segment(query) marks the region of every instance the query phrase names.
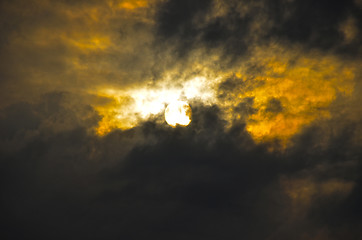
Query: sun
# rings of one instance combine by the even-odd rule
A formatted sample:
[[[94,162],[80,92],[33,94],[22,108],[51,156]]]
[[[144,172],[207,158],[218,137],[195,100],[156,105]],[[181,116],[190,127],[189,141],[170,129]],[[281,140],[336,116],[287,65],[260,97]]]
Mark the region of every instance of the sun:
[[[187,102],[183,101],[174,101],[176,102],[172,102],[166,107],[165,112],[165,119],[167,123],[168,124],[173,127],[175,127],[178,125],[184,126],[188,126],[190,124],[191,120],[191,108]]]

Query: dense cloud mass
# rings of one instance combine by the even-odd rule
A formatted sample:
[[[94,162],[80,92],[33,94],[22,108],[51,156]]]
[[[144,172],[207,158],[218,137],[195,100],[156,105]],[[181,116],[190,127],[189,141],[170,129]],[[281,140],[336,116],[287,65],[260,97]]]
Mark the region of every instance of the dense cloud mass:
[[[341,1],[263,0],[258,1],[180,0],[121,0],[93,1],[7,0],[0,3],[0,139],[1,239],[269,239],[356,240],[362,238],[362,110],[362,61],[361,57],[362,4],[361,0]],[[187,127],[167,125],[164,119],[164,108],[174,100],[188,101],[192,109],[192,121]]]

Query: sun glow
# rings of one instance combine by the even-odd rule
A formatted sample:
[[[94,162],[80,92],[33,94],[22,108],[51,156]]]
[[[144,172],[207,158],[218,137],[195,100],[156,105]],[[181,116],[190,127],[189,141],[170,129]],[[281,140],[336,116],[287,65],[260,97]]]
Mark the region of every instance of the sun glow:
[[[225,121],[225,127],[229,128],[236,122],[245,123],[245,129],[256,142],[273,141],[277,138],[283,147],[288,144],[290,138],[302,130],[307,125],[319,119],[327,119],[331,116],[329,106],[339,95],[344,96],[351,95],[354,85],[356,66],[352,64],[347,65],[332,56],[315,53],[305,53],[303,57],[299,56],[300,50],[286,51],[276,46],[267,50],[263,48],[254,49],[254,57],[248,62],[228,71],[215,72],[211,69],[206,68],[191,77],[187,74],[183,75],[171,71],[155,82],[151,81],[138,86],[134,85],[127,89],[107,88],[99,89],[92,94],[108,99],[108,103],[94,106],[102,118],[96,130],[99,135],[103,135],[115,129],[128,129],[136,126],[142,122],[151,119],[161,124],[165,123],[162,117],[166,107],[172,103],[179,101],[196,104],[197,102],[203,105],[216,105],[221,111],[220,117]],[[176,107],[175,113],[169,116],[165,113],[166,122],[171,126],[182,125],[183,121],[171,120],[167,118],[185,118],[178,115],[181,110]],[[255,72],[251,77],[249,65],[260,67],[263,71]],[[190,120],[186,117],[185,123]]]
[[[182,101],[176,101],[171,103],[167,106],[167,107],[165,111],[165,119],[168,124],[173,127],[175,127],[178,125],[184,126],[188,126],[190,124],[191,120],[191,109],[189,105],[186,102]]]
[[[215,100],[215,89],[212,84],[221,79],[209,79],[199,76],[190,79],[178,85],[169,84],[174,80],[168,78],[161,82],[157,86],[149,87],[145,86],[126,90],[119,90],[112,88],[101,89],[93,93],[99,97],[107,99],[106,104],[94,105],[95,108],[102,117],[102,119],[99,123],[96,131],[98,135],[104,135],[114,129],[128,129],[136,126],[138,123],[163,113],[166,107],[178,102],[188,102],[195,100],[201,101],[205,104],[214,104]],[[170,122],[176,121],[176,124],[187,126],[190,122],[190,114],[185,117],[179,117],[179,120],[170,120]],[[184,113],[191,114],[191,109],[190,109]],[[185,104],[190,108],[187,103]],[[174,110],[169,111],[174,112]]]

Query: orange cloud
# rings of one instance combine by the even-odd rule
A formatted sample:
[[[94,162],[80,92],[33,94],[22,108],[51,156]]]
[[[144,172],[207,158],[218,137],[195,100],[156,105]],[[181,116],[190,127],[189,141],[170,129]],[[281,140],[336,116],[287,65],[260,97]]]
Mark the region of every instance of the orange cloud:
[[[253,99],[252,107],[256,110],[246,118],[246,128],[256,141],[266,141],[274,139],[280,139],[283,144],[287,144],[289,138],[300,131],[303,127],[317,119],[326,118],[330,116],[329,107],[339,94],[348,96],[352,94],[354,87],[354,82],[356,67],[354,64],[347,64],[336,57],[332,56],[324,56],[316,52],[304,53],[299,50],[289,50],[281,48],[277,49],[268,49],[258,48],[254,53],[254,59],[248,63],[257,66],[262,70],[251,73],[243,70],[233,76],[241,80],[240,87],[236,87],[229,97],[231,100],[225,104],[231,109],[239,104],[242,99],[249,98]],[[277,101],[280,106],[278,111],[273,111],[269,106],[271,101]],[[234,119],[239,114],[233,111],[229,111],[228,119]]]
[[[120,4],[119,2],[119,7],[123,9],[132,10],[139,8],[147,7],[148,3],[147,1],[141,0],[128,0],[124,1],[123,0]]]

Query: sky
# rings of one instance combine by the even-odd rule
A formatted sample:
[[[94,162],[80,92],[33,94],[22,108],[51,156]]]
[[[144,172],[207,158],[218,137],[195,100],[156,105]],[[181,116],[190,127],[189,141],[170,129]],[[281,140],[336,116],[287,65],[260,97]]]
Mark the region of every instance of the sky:
[[[59,0],[1,0],[0,5],[0,139],[1,239],[145,239],[232,240],[236,239],[259,240],[362,240],[362,0],[226,0]],[[170,126],[165,120],[165,107],[177,101],[189,104],[193,116],[188,126]]]

